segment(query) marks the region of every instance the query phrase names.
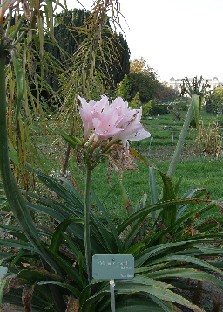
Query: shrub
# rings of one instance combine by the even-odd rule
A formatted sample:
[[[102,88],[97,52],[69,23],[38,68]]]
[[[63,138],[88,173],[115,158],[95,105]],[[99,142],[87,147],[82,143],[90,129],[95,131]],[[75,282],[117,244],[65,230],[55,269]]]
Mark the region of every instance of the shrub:
[[[203,126],[205,125],[201,121],[199,127],[198,140],[197,138],[200,147],[203,153],[208,154],[210,154],[217,157],[221,154],[221,142],[220,129],[217,123],[215,122],[211,122],[208,127]]]
[[[151,99],[150,101],[143,105],[142,109],[143,113],[143,117],[148,117],[150,114],[151,109],[152,109],[153,102]]]
[[[223,127],[223,114],[217,114],[216,118],[216,122],[219,127]]]
[[[140,100],[139,93],[138,91],[130,103],[129,106],[135,109],[139,108],[143,105],[142,104]]]
[[[209,113],[222,114],[223,112],[223,86],[217,86],[210,95],[206,97],[206,112]]]
[[[153,101],[151,109],[149,113],[151,114],[149,115],[155,116],[153,115],[169,114],[168,105],[169,104],[165,104],[155,103]]]

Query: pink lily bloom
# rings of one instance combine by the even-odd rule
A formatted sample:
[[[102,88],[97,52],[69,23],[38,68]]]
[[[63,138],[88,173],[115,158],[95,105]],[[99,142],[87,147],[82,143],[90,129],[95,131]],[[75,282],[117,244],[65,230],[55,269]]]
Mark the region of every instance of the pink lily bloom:
[[[132,109],[128,107],[128,103],[124,101],[121,97],[116,98],[110,105],[107,96],[102,96],[101,101],[90,101],[88,104],[84,98],[78,97],[82,105],[79,109],[80,114],[83,122],[85,139],[93,134],[92,138],[93,137],[99,141],[110,139],[114,142],[121,140],[125,145],[127,140],[134,141],[138,141],[149,137],[152,135],[147,131],[146,131],[140,121],[142,114],[142,109]]]

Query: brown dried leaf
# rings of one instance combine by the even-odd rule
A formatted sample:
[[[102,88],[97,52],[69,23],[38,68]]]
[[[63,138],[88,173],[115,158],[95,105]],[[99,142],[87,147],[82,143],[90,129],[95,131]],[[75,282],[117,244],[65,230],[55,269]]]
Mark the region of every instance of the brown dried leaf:
[[[31,302],[34,289],[34,287],[33,286],[25,285],[23,289],[22,300],[24,307],[24,311],[27,312],[31,312]]]
[[[78,312],[79,310],[79,304],[77,299],[72,296],[70,296],[69,299],[67,306],[67,308],[65,312]]]
[[[127,170],[138,170],[138,168],[136,164],[133,159],[133,157],[129,154],[129,150],[122,145],[121,144],[117,144],[113,146],[111,152],[109,156],[109,162],[108,166],[109,172],[113,170],[121,172],[123,172]]]

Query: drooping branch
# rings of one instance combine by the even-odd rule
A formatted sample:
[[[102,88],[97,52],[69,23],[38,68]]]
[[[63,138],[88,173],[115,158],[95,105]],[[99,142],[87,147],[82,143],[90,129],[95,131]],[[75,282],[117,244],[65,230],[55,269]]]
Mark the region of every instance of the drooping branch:
[[[8,52],[7,40],[2,39],[0,47],[0,147],[0,170],[2,178],[4,188],[7,199],[11,209],[15,217],[20,225],[22,226],[24,233],[33,246],[39,253],[43,258],[55,271],[59,273],[60,269],[56,263],[48,253],[45,248],[43,244],[39,238],[38,233],[34,225],[29,211],[27,207],[26,200],[21,193],[19,189],[15,179],[12,173],[11,168],[9,155],[8,148],[8,144],[7,121],[6,116],[7,112],[6,107],[6,96],[5,75],[5,71]]]

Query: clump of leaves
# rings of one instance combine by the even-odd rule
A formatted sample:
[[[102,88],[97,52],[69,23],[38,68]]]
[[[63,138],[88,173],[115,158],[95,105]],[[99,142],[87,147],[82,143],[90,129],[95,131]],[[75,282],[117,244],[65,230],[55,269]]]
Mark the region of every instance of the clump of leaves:
[[[193,190],[180,199],[175,195],[171,179],[159,171],[164,183],[163,197],[157,196],[154,169],[150,168],[150,175],[152,195],[152,205],[142,197],[137,206],[133,208],[128,217],[117,225],[113,224],[111,217],[95,194],[91,193],[94,207],[91,213],[91,236],[92,254],[124,253],[133,254],[135,261],[135,277],[130,281],[117,281],[115,291],[117,311],[125,311],[127,307],[139,311],[147,307],[161,312],[164,308],[170,312],[178,303],[196,311],[202,310],[178,293],[185,288],[185,282],[189,277],[193,280],[208,281],[222,289],[223,284],[215,275],[222,276],[221,266],[214,261],[222,256],[223,250],[215,245],[222,240],[223,233],[220,221],[218,225],[210,220],[201,221],[200,215],[216,203],[204,198],[199,198],[199,194],[206,194],[201,190]],[[49,255],[58,264],[53,268],[49,266],[39,251],[32,245],[21,231],[21,227],[17,225],[2,226],[3,230],[10,233],[10,237],[0,241],[0,245],[9,248],[1,254],[5,265],[9,266],[8,286],[4,297],[4,301],[23,305],[21,298],[37,311],[43,311],[47,307],[48,311],[64,311],[66,307],[72,304],[78,307],[79,311],[110,311],[110,302],[109,281],[88,281],[84,252],[84,245],[83,202],[82,197],[69,180],[51,177],[39,172],[38,177],[50,190],[54,194],[51,198],[29,192],[29,201],[25,204],[32,214],[38,213],[52,219],[52,226],[44,226],[36,224],[37,232]]]

